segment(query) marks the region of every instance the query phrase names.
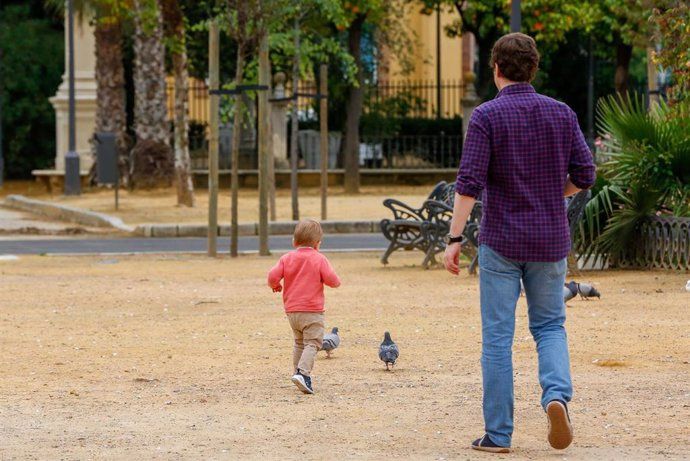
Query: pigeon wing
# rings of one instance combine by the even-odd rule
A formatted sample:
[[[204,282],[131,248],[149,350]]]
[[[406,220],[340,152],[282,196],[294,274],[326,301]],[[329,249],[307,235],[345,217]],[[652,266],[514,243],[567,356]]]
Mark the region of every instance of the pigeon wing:
[[[328,351],[336,349],[339,345],[340,342],[339,335],[330,333],[325,335],[324,336],[322,345],[322,349]]]

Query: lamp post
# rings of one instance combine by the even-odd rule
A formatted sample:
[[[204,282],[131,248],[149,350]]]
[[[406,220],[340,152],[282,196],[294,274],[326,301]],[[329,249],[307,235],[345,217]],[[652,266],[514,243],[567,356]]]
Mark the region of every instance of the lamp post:
[[[591,34],[589,39],[588,60],[587,94],[587,142],[592,149],[594,145],[594,67],[595,65],[593,49],[593,39]]]
[[[68,150],[65,156],[65,168],[64,191],[65,195],[79,195],[81,191],[80,170],[80,158],[76,151],[75,114],[74,50],[74,13],[73,0],[67,0],[68,28],[68,94],[69,100],[68,117]]]
[[[442,105],[441,70],[441,9],[440,2],[437,6],[436,15],[436,82],[437,86],[436,91],[436,117],[440,119],[442,116],[442,110],[441,103]]]
[[[511,4],[511,8],[510,31],[512,32],[521,32],[521,17],[520,0],[512,0]]]

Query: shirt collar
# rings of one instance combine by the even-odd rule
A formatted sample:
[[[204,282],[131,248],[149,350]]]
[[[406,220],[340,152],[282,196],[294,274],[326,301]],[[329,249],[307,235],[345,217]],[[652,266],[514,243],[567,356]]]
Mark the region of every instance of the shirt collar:
[[[314,250],[316,249],[310,246],[299,246],[295,249],[298,250]]]
[[[523,82],[525,83],[516,83],[506,86],[496,95],[496,99],[501,96],[512,94],[527,93],[535,93],[536,91],[533,86],[529,83]]]

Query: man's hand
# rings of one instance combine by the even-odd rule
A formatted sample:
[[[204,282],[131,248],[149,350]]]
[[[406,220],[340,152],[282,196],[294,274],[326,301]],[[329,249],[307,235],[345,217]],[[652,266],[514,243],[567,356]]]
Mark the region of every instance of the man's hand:
[[[272,287],[272,291],[275,293],[279,293],[282,292],[282,285],[278,285],[274,287]]]
[[[444,255],[444,264],[447,271],[454,275],[459,275],[459,257],[461,249],[461,243],[453,243],[448,245],[447,246]]]

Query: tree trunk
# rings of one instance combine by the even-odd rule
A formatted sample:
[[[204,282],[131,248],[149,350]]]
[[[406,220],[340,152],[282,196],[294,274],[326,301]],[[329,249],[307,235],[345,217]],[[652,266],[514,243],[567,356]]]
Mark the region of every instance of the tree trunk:
[[[273,156],[269,149],[270,135],[270,120],[268,96],[268,91],[258,91],[258,155],[259,177],[259,224],[258,228],[259,240],[259,254],[263,256],[270,255],[268,238],[270,189],[269,162],[273,161]],[[258,58],[259,64],[258,75],[259,85],[270,87],[270,69],[268,31],[264,31],[259,40],[259,54]]]
[[[137,139],[137,143],[133,152],[133,181],[136,186],[150,187],[171,185],[174,172],[172,154],[169,145],[169,123],[167,118],[165,68],[165,51],[163,39],[161,10],[157,2],[142,0],[134,0],[135,18],[134,50],[135,54],[134,83],[135,92],[134,127]]]
[[[166,33],[172,43],[171,48],[172,59],[175,82],[174,101],[174,155],[175,175],[177,194],[177,205],[191,207],[195,206],[188,141],[189,122],[188,117],[188,71],[185,32],[184,16],[178,0],[162,0],[161,4]]]
[[[348,51],[354,59],[357,70],[356,76],[358,85],[350,85],[346,106],[346,120],[344,130],[343,156],[344,160],[344,184],[346,193],[358,193],[360,184],[359,171],[359,125],[363,107],[363,96],[364,74],[362,66],[361,47],[362,31],[366,16],[359,13],[350,26],[348,32]]]
[[[620,95],[627,95],[628,91],[629,77],[629,67],[632,56],[633,47],[632,46],[619,41],[617,45],[616,62],[616,68],[614,80],[616,92]]]
[[[122,48],[122,31],[120,22],[108,22],[97,20],[94,34],[95,38],[96,62],[95,76],[97,87],[95,132],[111,132],[115,134],[120,174],[122,184],[127,185],[129,167],[127,154],[129,146],[129,141],[126,130],[126,104],[125,83]],[[96,153],[94,144],[94,159]]]
[[[491,54],[492,48],[495,41],[497,38],[475,40],[478,48],[478,64],[476,85],[477,93],[482,100],[487,100],[492,92],[493,76],[493,70],[490,66]]]

